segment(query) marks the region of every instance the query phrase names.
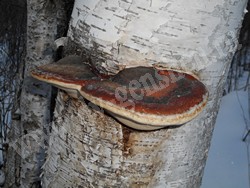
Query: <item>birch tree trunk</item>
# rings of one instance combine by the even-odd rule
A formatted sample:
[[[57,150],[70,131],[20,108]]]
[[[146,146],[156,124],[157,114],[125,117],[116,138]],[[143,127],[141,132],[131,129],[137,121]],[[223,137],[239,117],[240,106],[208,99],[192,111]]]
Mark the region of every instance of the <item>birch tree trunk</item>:
[[[30,76],[30,71],[36,66],[47,64],[54,61],[56,53],[54,49],[54,41],[59,37],[63,36],[68,27],[67,19],[67,11],[70,6],[70,2],[73,5],[72,1],[61,1],[27,0],[27,9],[28,13],[27,17],[27,51],[25,67],[25,76],[22,89],[20,104],[21,121],[18,122],[14,121],[12,125],[12,134],[19,135],[10,143],[9,154],[15,156],[7,162],[8,166],[6,167],[8,172],[7,177],[8,182],[5,183],[5,187],[22,187],[26,188],[31,187],[40,187],[41,183],[40,182],[42,170],[42,166],[45,162],[46,150],[46,144],[48,144],[48,137],[51,119],[51,111],[53,108],[51,101],[51,86],[33,79]]]
[[[55,120],[52,125],[52,133],[49,143],[48,157],[44,166],[43,187],[177,187],[195,188],[201,185],[202,176],[223,88],[229,65],[236,47],[238,33],[244,13],[247,0],[212,0],[208,1],[192,0],[192,2],[184,0],[145,0],[141,1],[123,0],[96,0],[86,1],[76,0],[68,34],[71,41],[69,46],[75,45],[76,53],[85,54],[93,65],[102,72],[113,74],[124,67],[141,66],[154,66],[181,70],[197,74],[202,82],[206,85],[209,91],[209,100],[205,109],[198,117],[182,126],[175,128],[169,128],[147,132],[132,130],[119,123],[86,101],[72,99],[62,92],[58,95],[55,112]]]
[[[43,132],[45,130],[45,126],[48,126],[50,121],[50,108],[51,86],[34,80],[30,77],[29,72],[34,66],[48,63],[53,61],[53,41],[55,40],[56,30],[56,15],[52,8],[53,4],[46,4],[41,1],[31,0],[27,0],[27,7],[28,14],[27,25],[27,48],[25,78],[24,80],[21,98],[21,145],[20,153],[21,157],[20,180],[20,185],[24,187],[39,187],[40,182],[41,166],[43,165],[45,158],[45,138]]]

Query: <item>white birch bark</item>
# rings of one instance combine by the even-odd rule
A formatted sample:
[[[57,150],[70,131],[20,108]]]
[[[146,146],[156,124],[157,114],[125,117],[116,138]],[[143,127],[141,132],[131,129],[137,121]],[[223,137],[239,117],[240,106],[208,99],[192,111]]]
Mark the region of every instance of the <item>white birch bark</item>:
[[[18,129],[20,137],[16,138],[16,140],[11,143],[12,154],[20,155],[22,164],[14,166],[15,170],[12,171],[19,174],[10,174],[7,176],[19,176],[19,181],[15,180],[15,186],[13,183],[7,182],[5,186],[8,187],[40,187],[41,171],[43,163],[44,165],[46,153],[45,153],[48,136],[49,127],[51,120],[51,86],[33,79],[30,76],[30,70],[37,66],[53,62],[55,57],[54,42],[56,38],[62,36],[63,27],[66,16],[64,5],[65,1],[61,1],[27,0],[27,9],[28,13],[27,17],[27,51],[25,67],[25,75],[20,102],[21,121],[20,125],[13,124],[13,126],[20,126],[20,130]],[[12,166],[8,166],[9,169],[13,168]]]
[[[184,0],[140,0],[136,1],[130,0],[96,0],[86,1],[76,0],[68,35],[90,58],[95,66],[100,70],[107,73],[114,73],[125,67],[138,66],[150,66],[154,64],[160,67],[176,69],[196,73],[209,90],[209,100],[205,109],[198,117],[186,124],[177,128],[171,128],[148,132],[143,132],[131,130],[118,123],[110,117],[90,108],[83,102],[71,99],[64,94],[58,95],[55,116],[56,118],[52,126],[52,134],[49,144],[48,158],[44,167],[43,187],[160,187],[181,187],[194,188],[200,186],[211,137],[228,68],[237,43],[237,36],[245,10],[246,0],[212,0],[208,1],[194,0],[190,1]]]
[[[27,3],[28,18],[27,19],[27,48],[26,63],[25,78],[24,80],[21,98],[21,135],[20,153],[22,160],[20,171],[20,185],[23,187],[38,187],[40,179],[41,169],[45,159],[45,138],[43,132],[47,124],[48,127],[50,120],[50,103],[51,87],[44,83],[38,82],[31,78],[29,72],[34,66],[48,63],[53,61],[53,52],[52,48],[53,40],[55,40],[56,28],[56,19],[51,14],[43,1],[29,0]]]

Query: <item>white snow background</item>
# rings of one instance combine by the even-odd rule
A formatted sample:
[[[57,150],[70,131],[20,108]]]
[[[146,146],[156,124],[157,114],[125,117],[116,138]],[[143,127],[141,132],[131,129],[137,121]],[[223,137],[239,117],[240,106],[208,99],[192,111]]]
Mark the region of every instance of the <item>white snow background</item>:
[[[222,98],[220,109],[218,114],[210,148],[206,165],[201,188],[249,188],[248,155],[248,146],[250,142],[250,133],[246,141],[246,142],[241,141],[247,132],[247,124],[249,124],[248,96],[248,92],[243,90],[238,91],[234,91],[228,94]]]

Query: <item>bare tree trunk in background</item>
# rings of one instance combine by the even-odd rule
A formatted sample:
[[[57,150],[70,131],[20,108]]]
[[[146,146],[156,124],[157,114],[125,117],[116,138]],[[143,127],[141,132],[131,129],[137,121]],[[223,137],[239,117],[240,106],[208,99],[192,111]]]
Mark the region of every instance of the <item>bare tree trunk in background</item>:
[[[79,53],[87,57],[101,71],[108,73],[114,73],[125,66],[129,67],[138,65],[147,66],[155,64],[159,66],[183,70],[196,73],[209,90],[209,101],[205,109],[197,118],[178,128],[171,128],[148,132],[137,131],[127,128],[94,108],[90,108],[88,104],[79,100],[75,100],[62,93],[58,95],[55,112],[55,119],[52,125],[52,133],[49,143],[48,157],[44,167],[43,187],[172,187],[180,187],[195,188],[200,186],[211,138],[223,88],[230,63],[237,44],[237,34],[241,25],[247,0],[216,0],[206,1],[194,0],[190,1],[182,0],[169,1],[159,0],[132,1],[117,0],[113,1],[101,0],[94,0],[88,1],[76,0],[73,12],[68,35],[71,40],[68,47],[73,49],[71,53]]]
[[[21,133],[20,122],[20,95],[21,87],[23,79],[23,72],[26,53],[26,29],[27,13],[26,9],[27,5],[25,0],[4,0],[0,2],[0,7],[2,8],[1,13],[0,19],[1,19],[0,39],[1,44],[7,44],[4,49],[0,49],[9,57],[6,58],[4,67],[2,67],[0,75],[6,77],[3,81],[4,86],[0,92],[0,96],[4,95],[9,92],[9,106],[12,113],[8,113],[7,124],[6,126],[1,125],[2,130],[1,135],[4,139],[6,144],[3,145],[4,168],[5,172],[5,187],[20,187],[20,172],[21,158],[17,149],[16,151],[16,140],[20,137]],[[10,115],[11,117],[11,123],[10,120]],[[2,119],[6,120],[5,118]]]
[[[45,156],[45,138],[43,133],[46,125],[48,127],[50,120],[50,108],[51,86],[35,81],[29,76],[29,72],[34,66],[48,63],[53,61],[54,52],[52,47],[56,34],[56,12],[53,8],[55,5],[48,3],[47,5],[45,1],[41,1],[27,0],[27,7],[28,14],[27,23],[27,50],[25,76],[22,90],[20,110],[21,110],[21,137],[20,139],[21,143],[20,154],[21,158],[20,177],[20,185],[24,187],[39,187],[40,181],[41,168],[44,162]],[[42,136],[34,137],[38,134]]]
[[[45,153],[48,136],[49,127],[51,120],[51,110],[53,110],[53,106],[51,102],[51,86],[35,80],[30,77],[29,71],[36,66],[47,64],[54,61],[57,54],[54,49],[54,42],[56,39],[65,35],[68,27],[67,19],[68,7],[73,5],[73,1],[61,1],[27,0],[27,7],[28,14],[27,25],[27,51],[25,73],[20,103],[21,121],[13,124],[13,130],[18,132],[19,137],[16,137],[10,144],[10,150],[9,154],[15,155],[15,160],[12,164],[11,161],[7,163],[7,180],[4,187],[40,187],[40,178],[42,171],[42,165],[44,164],[46,153]]]

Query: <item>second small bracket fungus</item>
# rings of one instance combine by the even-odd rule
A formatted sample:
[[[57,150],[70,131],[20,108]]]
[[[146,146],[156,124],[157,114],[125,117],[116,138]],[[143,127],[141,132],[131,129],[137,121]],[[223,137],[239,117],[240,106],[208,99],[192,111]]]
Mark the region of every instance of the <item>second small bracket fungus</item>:
[[[125,69],[121,71],[116,75],[105,79],[98,78],[98,75],[94,74],[89,66],[83,63],[80,57],[74,56],[69,56],[55,63],[40,67],[32,72],[32,76],[38,79],[52,84],[60,88],[65,90],[75,97],[77,91],[85,98],[95,104],[103,108],[112,116],[124,124],[132,128],[140,130],[156,130],[167,126],[180,125],[190,121],[198,115],[206,105],[208,98],[208,93],[206,87],[194,76],[176,71],[166,70],[158,70],[152,67],[137,67]]]
[[[83,62],[82,58],[80,56],[70,55],[54,63],[41,66],[31,72],[31,75],[35,78],[42,81],[49,83],[63,90],[64,90],[70,95],[75,98],[79,97],[78,96],[78,92],[84,84],[85,84],[86,80],[93,79],[98,79],[98,76],[93,73],[89,65]]]

